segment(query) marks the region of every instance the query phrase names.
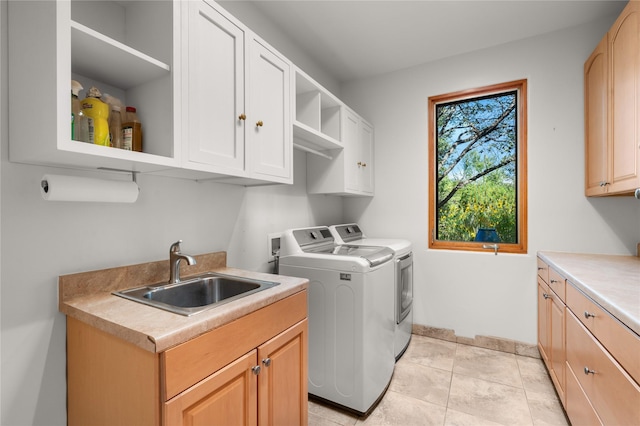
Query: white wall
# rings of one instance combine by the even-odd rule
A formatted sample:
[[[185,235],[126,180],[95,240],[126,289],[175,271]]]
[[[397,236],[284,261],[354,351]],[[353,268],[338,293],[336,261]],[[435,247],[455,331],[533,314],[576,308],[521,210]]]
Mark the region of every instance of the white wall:
[[[583,63],[616,17],[612,17],[595,23],[464,55],[361,81],[352,82],[341,87],[342,98],[375,125],[376,173],[376,195],[372,200],[350,199],[345,201],[345,220],[358,221],[370,236],[408,238],[413,242],[415,258],[415,287],[414,320],[417,324],[453,329],[460,336],[490,335],[531,343],[536,342],[536,252],[540,250],[635,254],[635,244],[640,241],[640,201],[630,198],[588,199],[584,197]],[[468,253],[428,249],[428,142],[427,109],[429,96],[523,78],[528,78],[528,179],[529,247],[527,255]]]
[[[57,279],[58,275],[158,260],[167,259],[170,243],[183,238],[182,251],[193,254],[227,250],[229,266],[269,272],[271,266],[267,264],[267,234],[294,227],[335,223],[342,220],[343,199],[329,196],[307,196],[305,154],[296,151],[294,158],[294,185],[247,188],[143,175],[138,177],[141,194],[136,204],[68,203],[45,202],[39,194],[39,183],[44,172],[111,177],[103,174],[8,163],[6,71],[6,51],[3,44],[1,73],[2,79],[2,114],[0,178],[1,188],[0,196],[1,272],[0,278],[1,346],[1,425],[26,425],[33,424],[66,425],[65,317],[57,311]],[[1,1],[1,39],[6,41],[6,2]]]

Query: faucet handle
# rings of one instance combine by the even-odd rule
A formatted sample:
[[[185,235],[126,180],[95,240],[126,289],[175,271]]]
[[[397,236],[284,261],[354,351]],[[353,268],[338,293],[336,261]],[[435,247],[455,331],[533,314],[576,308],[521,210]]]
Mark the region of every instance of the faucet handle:
[[[181,248],[180,247],[181,242],[182,244],[182,240],[178,240],[177,242],[173,243],[170,247],[170,253],[180,253]]]

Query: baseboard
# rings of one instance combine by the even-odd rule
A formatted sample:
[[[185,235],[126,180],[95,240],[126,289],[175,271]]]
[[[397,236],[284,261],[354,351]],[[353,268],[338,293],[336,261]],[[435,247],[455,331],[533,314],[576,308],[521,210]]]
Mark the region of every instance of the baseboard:
[[[476,336],[472,338],[457,336],[454,330],[433,327],[416,324],[413,324],[412,329],[413,334],[467,345],[474,346],[535,358],[541,358],[537,346],[538,345],[525,343],[509,339],[487,336]]]

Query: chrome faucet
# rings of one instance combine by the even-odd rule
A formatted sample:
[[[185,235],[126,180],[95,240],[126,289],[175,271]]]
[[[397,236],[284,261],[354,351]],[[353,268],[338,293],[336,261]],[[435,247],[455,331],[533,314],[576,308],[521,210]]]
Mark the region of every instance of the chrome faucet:
[[[180,282],[180,261],[184,260],[190,265],[196,264],[195,258],[191,256],[186,254],[182,254],[180,250],[180,244],[183,240],[179,240],[171,245],[170,250],[170,273],[169,284],[174,284]]]

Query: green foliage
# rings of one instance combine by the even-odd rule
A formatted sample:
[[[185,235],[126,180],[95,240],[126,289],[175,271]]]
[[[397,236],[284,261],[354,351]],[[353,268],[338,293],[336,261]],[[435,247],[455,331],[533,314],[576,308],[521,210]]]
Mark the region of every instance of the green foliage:
[[[515,107],[516,97],[514,92],[482,98],[437,106],[437,193],[437,239],[449,241],[473,241],[479,228],[496,228],[501,241],[508,243],[517,243],[517,208],[515,163],[516,129]]]

